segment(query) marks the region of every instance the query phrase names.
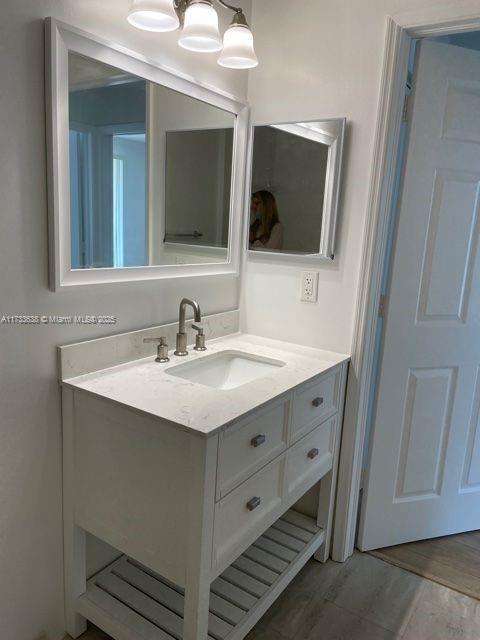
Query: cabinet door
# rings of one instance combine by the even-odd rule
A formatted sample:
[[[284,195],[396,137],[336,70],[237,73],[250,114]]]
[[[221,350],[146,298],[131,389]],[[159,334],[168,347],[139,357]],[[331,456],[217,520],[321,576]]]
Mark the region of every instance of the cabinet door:
[[[292,441],[294,442],[312,430],[321,422],[330,416],[334,415],[338,410],[340,404],[341,378],[342,367],[337,367],[332,371],[311,382],[301,386],[294,392],[292,418]]]
[[[283,452],[287,448],[289,410],[290,404],[289,395],[228,428],[220,434],[219,445],[217,481],[217,500],[223,497],[242,482]]]
[[[283,499],[286,453],[270,463],[216,504],[215,511],[214,536],[214,564],[224,567],[249,546],[277,518]]]
[[[302,495],[332,468],[335,439],[338,417],[334,417],[325,421],[312,432],[303,438],[288,450],[287,459],[286,484],[286,493],[287,497],[294,495]]]

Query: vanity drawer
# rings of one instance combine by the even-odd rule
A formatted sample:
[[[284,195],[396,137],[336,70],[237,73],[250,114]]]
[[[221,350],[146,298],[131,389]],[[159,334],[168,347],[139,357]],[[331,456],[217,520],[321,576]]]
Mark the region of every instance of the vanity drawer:
[[[219,441],[217,479],[217,500],[223,497],[242,482],[283,452],[287,448],[289,407],[290,402],[288,397],[283,399],[226,429],[220,436]]]
[[[298,491],[305,492],[332,468],[337,423],[338,417],[334,416],[323,423],[312,432],[303,438],[288,450],[287,457],[286,486],[286,492],[288,496]]]
[[[328,417],[336,413],[339,407],[340,396],[341,368],[337,368],[326,375],[298,388],[294,393],[293,401],[292,422],[292,442],[296,441],[314,428],[322,421]]]
[[[285,472],[286,453],[270,463],[216,504],[215,508],[214,531],[214,564],[222,566],[229,563],[249,546],[277,516],[277,509],[282,503]]]

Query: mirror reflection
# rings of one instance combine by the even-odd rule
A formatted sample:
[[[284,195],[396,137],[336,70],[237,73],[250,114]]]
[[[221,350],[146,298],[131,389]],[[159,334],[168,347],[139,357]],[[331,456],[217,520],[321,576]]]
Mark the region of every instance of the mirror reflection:
[[[326,223],[332,219],[332,211],[336,204],[335,192],[338,188],[338,169],[339,148],[343,140],[344,119],[303,123],[254,126],[249,239],[250,250],[308,255],[321,253],[322,234],[327,235]]]
[[[233,149],[235,115],[165,87],[155,84],[89,58],[69,52],[69,138],[71,269],[109,268],[226,262],[228,257]]]
[[[228,247],[230,189],[232,174],[231,160],[233,151],[233,128],[228,128],[207,130],[177,131],[166,132],[166,241],[176,243],[188,243],[200,245]],[[185,189],[185,176],[188,176],[188,189]],[[216,212],[215,216],[210,215],[212,211]],[[183,171],[177,170],[181,166]]]

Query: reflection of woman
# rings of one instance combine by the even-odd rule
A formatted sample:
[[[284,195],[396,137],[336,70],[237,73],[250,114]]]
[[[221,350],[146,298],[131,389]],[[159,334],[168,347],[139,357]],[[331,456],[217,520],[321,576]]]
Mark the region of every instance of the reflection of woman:
[[[261,190],[252,194],[251,211],[253,219],[250,226],[249,245],[251,249],[260,249],[281,250],[283,246],[283,226],[280,222],[275,198],[271,192],[265,190]]]

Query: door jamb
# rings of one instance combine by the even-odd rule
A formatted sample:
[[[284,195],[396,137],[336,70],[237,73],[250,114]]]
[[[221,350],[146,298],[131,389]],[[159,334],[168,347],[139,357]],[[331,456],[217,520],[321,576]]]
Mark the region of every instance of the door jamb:
[[[334,560],[344,562],[354,551],[361,482],[362,463],[368,413],[368,400],[374,360],[375,337],[389,222],[394,194],[394,182],[402,117],[410,39],[451,34],[480,29],[480,9],[477,0],[469,1],[400,14],[387,18],[385,49],[379,99],[365,233],[362,252],[359,288],[355,317],[352,355],[346,402],[338,485],[332,554]]]

